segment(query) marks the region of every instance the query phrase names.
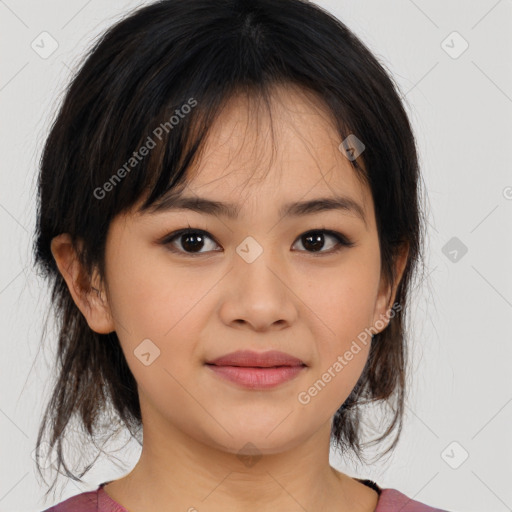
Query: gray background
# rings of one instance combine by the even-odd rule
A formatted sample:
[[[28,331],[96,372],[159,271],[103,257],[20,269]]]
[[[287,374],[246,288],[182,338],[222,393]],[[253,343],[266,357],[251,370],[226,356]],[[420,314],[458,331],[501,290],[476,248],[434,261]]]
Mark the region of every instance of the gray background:
[[[403,92],[418,141],[425,185],[428,193],[428,277],[417,291],[412,312],[411,384],[403,437],[393,456],[370,466],[355,466],[332,453],[331,464],[353,476],[375,479],[382,487],[394,487],[415,499],[453,511],[512,511],[512,440],[512,380],[510,368],[512,352],[512,271],[512,173],[510,164],[512,99],[512,0],[428,1],[397,0],[393,1],[318,1],[337,16],[363,40],[393,75]],[[36,477],[32,457],[39,421],[50,391],[51,377],[48,367],[54,355],[54,343],[40,350],[43,315],[48,305],[48,293],[43,282],[33,274],[31,246],[35,215],[35,181],[40,151],[54,111],[62,97],[62,91],[84,51],[99,33],[141,2],[88,0],[32,1],[0,0],[1,67],[0,82],[1,149],[0,220],[2,235],[0,277],[0,316],[2,339],[0,365],[0,511],[38,511],[53,503],[40,501],[45,487]],[[128,472],[137,459],[139,446],[132,442],[115,454],[124,465],[104,459],[86,477],[86,486],[65,480],[58,501]],[[46,30],[59,46],[49,57],[40,53],[51,49],[51,39],[39,35]],[[77,454],[80,446],[68,447]]]

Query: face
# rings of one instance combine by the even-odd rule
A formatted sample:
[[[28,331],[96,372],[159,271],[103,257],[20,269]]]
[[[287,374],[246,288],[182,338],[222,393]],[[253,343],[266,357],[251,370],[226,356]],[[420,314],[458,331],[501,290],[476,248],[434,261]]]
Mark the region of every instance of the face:
[[[212,128],[203,155],[189,175],[189,182],[181,195],[232,204],[238,216],[170,208],[153,213],[128,213],[113,220],[106,243],[106,275],[109,316],[94,310],[83,310],[92,329],[108,332],[115,329],[131,371],[137,382],[145,425],[160,424],[225,452],[236,453],[249,442],[262,453],[276,453],[300,444],[326,424],[352,391],[366,362],[370,346],[369,336],[363,344],[360,335],[384,317],[390,306],[389,291],[380,275],[380,254],[373,202],[369,189],[358,180],[346,156],[338,148],[341,141],[316,99],[291,88],[276,91],[272,107],[272,138],[269,119],[262,112],[256,121],[243,97],[233,97]],[[260,353],[275,349],[299,359],[306,365],[289,372],[294,376],[270,387],[251,387],[228,379],[205,363],[241,349]],[[287,204],[336,197],[350,198],[355,207],[283,213]],[[273,371],[278,376],[291,369]],[[191,229],[185,236],[175,232]]]

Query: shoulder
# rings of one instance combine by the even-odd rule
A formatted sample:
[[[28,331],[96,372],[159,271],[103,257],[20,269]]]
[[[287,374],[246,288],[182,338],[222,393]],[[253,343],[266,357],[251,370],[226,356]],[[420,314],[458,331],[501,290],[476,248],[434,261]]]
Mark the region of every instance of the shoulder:
[[[98,494],[97,490],[82,493],[71,497],[60,503],[42,512],[90,512],[99,510]]]
[[[377,508],[376,508],[375,512],[394,512],[399,509],[402,512],[450,512],[438,508],[432,507],[412,499],[395,489],[386,488],[384,489],[380,489],[380,494]]]
[[[124,508],[114,502],[103,492],[102,493],[101,484],[96,490],[86,492],[73,496],[58,504],[50,508],[43,511],[44,512],[127,512]]]

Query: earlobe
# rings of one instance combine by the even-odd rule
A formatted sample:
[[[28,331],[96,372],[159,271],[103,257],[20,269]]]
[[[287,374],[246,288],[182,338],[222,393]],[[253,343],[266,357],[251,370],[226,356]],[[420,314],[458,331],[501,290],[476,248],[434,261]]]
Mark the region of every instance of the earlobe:
[[[90,328],[94,331],[101,334],[107,334],[114,331],[115,328],[108,303],[100,286],[97,274],[96,272],[92,279],[89,278],[79,262],[78,257],[69,234],[63,233],[53,238],[51,244],[51,250],[59,270],[67,285],[74,302],[84,316]]]

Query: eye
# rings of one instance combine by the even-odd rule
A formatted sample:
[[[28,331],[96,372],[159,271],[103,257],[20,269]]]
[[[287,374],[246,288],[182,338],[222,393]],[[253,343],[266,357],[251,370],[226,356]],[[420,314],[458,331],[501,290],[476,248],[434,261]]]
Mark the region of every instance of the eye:
[[[351,247],[356,244],[350,240],[344,235],[338,232],[334,231],[321,229],[307,232],[301,235],[298,240],[302,242],[304,247],[309,248],[308,252],[323,254],[330,254],[338,252],[344,247]],[[325,244],[325,236],[335,240],[334,248],[326,251],[321,251]]]
[[[168,247],[169,250],[175,253],[194,256],[210,252],[210,251],[221,252],[215,249],[208,250],[207,240],[213,241],[213,246],[218,245],[213,238],[207,232],[200,229],[192,228],[188,228],[171,233],[163,238],[160,243]],[[330,254],[338,252],[344,247],[351,247],[356,244],[350,240],[344,235],[335,231],[321,229],[319,230],[313,230],[302,234],[297,240],[301,242],[308,252],[322,254]],[[326,237],[335,240],[334,247],[327,251],[323,250]],[[207,250],[201,251],[205,246],[206,243]],[[181,249],[176,247],[176,245],[181,245]]]
[[[200,249],[204,246],[206,238],[212,240],[214,239],[205,231],[199,229],[190,228],[184,229],[169,234],[162,240],[162,244],[166,245],[172,252],[179,253],[184,253],[193,256],[197,254],[202,254],[209,251],[208,250],[200,252]],[[174,242],[176,239],[184,250],[179,250],[174,247]]]

